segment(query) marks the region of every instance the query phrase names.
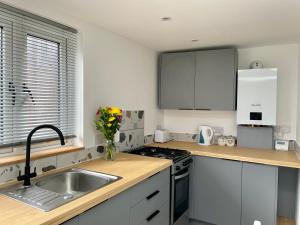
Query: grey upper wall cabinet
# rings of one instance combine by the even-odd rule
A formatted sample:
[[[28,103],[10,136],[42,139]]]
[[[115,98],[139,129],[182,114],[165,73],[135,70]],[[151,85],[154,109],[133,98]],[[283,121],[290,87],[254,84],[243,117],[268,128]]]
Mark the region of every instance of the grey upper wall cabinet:
[[[198,51],[196,54],[196,67],[195,90],[195,109],[223,110],[229,111],[231,110],[235,110],[236,106],[236,49],[221,49],[219,50]]]
[[[195,52],[183,52],[181,53],[170,53],[162,54],[160,60],[160,75],[159,84],[160,88],[159,101],[160,108],[165,109],[194,109],[194,92],[195,70]]]
[[[171,53],[163,53],[160,58],[159,79],[159,105],[161,109],[185,109],[208,110],[235,110],[236,106],[236,81],[237,59],[237,51],[233,48],[228,49],[208,50]]]

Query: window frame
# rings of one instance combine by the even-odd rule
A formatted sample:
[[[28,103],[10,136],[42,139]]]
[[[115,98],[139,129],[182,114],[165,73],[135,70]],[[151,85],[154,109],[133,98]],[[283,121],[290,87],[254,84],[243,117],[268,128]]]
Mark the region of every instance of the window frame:
[[[1,21],[0,20],[1,36],[1,47],[0,45],[1,51],[1,60],[0,65],[1,63],[0,80],[1,78],[0,85],[0,101],[3,101],[4,95],[3,91],[1,91],[2,87],[4,89],[5,84],[4,80],[7,73],[8,73],[8,69],[5,68],[5,63],[3,63],[3,59],[4,60],[12,65],[12,58],[8,57],[10,53],[12,56],[12,48],[13,44],[11,43],[5,43],[6,36],[8,35],[13,36],[13,19],[9,18],[4,18],[0,15]],[[4,155],[11,154],[14,152],[13,147],[12,145],[2,145],[4,146],[0,146],[0,157]],[[3,132],[4,134],[3,127],[7,122],[4,118],[0,117],[0,136],[4,137]],[[0,113],[3,114],[5,113],[4,105],[2,108],[0,105]],[[4,44],[8,46],[6,50],[3,49],[5,48]],[[12,67],[10,72],[11,74],[13,73],[13,69]],[[11,52],[8,52],[10,48]]]
[[[35,26],[35,23],[43,24],[43,21],[33,21],[29,18],[22,17],[8,13],[4,16],[2,15],[7,13],[3,11],[2,12],[0,7],[0,19],[6,22],[8,21],[9,25],[5,24],[0,21],[0,27],[4,29],[7,27],[9,28],[12,36],[17,36],[14,27],[14,23],[17,22],[17,26],[21,27],[22,33],[22,43],[26,46],[27,36],[29,35],[46,40],[53,42],[59,43],[59,63],[58,86],[61,80],[63,82],[68,82],[68,78],[69,74],[68,69],[70,65],[68,63],[68,54],[72,53],[74,50],[72,47],[68,47],[68,42],[70,37],[67,31],[59,30],[56,27],[52,28],[56,31],[49,30],[45,27]],[[24,154],[25,147],[26,141],[15,144],[14,140],[11,145],[4,146],[0,146],[0,157],[2,157],[19,154]],[[58,138],[46,138],[42,140],[32,140],[32,152],[40,151],[55,147],[60,145]],[[72,145],[77,142],[76,134],[67,136],[65,136],[66,145]],[[26,67],[19,65],[15,69],[15,65],[12,69],[10,77],[13,77],[16,69],[23,69]],[[69,121],[67,113],[63,111],[60,113],[60,117],[64,117]],[[12,38],[11,45],[11,52],[8,54],[11,54],[13,59],[14,52],[12,46],[13,46],[14,38]],[[26,59],[24,56],[24,60],[22,60],[21,64],[26,64]],[[61,107],[61,105],[66,103],[59,101],[58,107]],[[3,94],[3,92],[0,91],[0,101]],[[0,137],[1,135],[1,118],[0,120]],[[66,100],[68,97],[68,90],[66,94]],[[61,118],[57,121],[63,123]],[[0,78],[4,75],[0,72]],[[73,79],[77,79],[75,73]],[[0,89],[1,91],[1,79],[0,81]],[[13,65],[13,60],[12,59],[11,65]],[[26,51],[26,47],[24,49],[23,51]],[[10,135],[13,137],[13,134]],[[0,112],[1,114],[1,107]]]

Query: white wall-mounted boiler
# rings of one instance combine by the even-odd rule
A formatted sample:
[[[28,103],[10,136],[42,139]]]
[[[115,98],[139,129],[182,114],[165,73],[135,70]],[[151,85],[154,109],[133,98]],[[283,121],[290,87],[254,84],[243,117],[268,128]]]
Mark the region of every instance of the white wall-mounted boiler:
[[[277,68],[273,68],[269,69],[254,69],[238,70],[238,80],[237,103],[237,125],[265,125],[272,126],[276,125],[277,86]]]

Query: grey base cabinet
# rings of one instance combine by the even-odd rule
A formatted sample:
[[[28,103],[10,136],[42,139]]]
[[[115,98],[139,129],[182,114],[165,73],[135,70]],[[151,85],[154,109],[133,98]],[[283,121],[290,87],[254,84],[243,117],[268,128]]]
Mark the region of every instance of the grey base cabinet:
[[[153,225],[168,225],[170,216],[170,170],[165,170],[156,175],[149,178],[145,181],[138,185],[137,185],[130,190],[132,192],[131,197],[130,221],[130,225],[140,225],[144,224]]]
[[[204,157],[195,156],[191,171],[191,175],[190,214],[190,218],[208,223],[208,224],[225,225],[240,225],[241,205],[241,183],[242,163],[233,161]]]
[[[126,203],[128,203],[130,198],[127,191],[125,191],[125,192],[118,195],[87,211],[83,213],[79,216],[79,225],[118,225],[120,224],[125,225],[129,225],[129,213],[130,209]]]
[[[76,217],[62,224],[65,225],[169,225],[170,221],[170,168],[169,168],[146,179],[142,182],[127,190],[90,209]]]
[[[79,216],[75,217],[63,223],[62,225],[79,225]]]
[[[262,225],[276,225],[277,213],[277,197],[278,175],[278,167],[255,164],[247,163],[243,163],[242,184],[242,214],[241,225],[253,225],[255,220],[260,221]]]
[[[278,167],[249,163],[244,163],[235,161],[196,156],[191,169],[190,202],[190,214],[191,224],[196,225],[253,225],[255,220],[260,221],[262,225],[276,225],[277,209]]]

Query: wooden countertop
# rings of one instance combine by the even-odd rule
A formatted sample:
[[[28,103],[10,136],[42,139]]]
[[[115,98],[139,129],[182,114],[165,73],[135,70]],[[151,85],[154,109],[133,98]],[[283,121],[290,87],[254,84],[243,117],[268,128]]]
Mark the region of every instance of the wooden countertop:
[[[116,161],[106,161],[102,159],[95,160],[76,165],[75,168],[79,168],[121,176],[121,179],[96,191],[90,193],[82,197],[49,212],[44,212],[21,203],[3,195],[0,195],[0,225],[56,225],[64,222],[94,206],[106,200],[131,187],[154,174],[170,166],[173,163],[169,160],[146,157],[131,154],[119,153],[116,156]]]
[[[196,143],[192,142],[186,142],[173,141],[165,143],[158,143],[148,144],[147,146],[161,147],[164,148],[178,149],[190,151],[194,155],[205,156],[209,157],[225,159],[241,161],[269,165],[296,168],[300,169],[300,161],[296,155],[295,151],[279,151],[262,149],[258,149],[237,147],[229,148],[231,147],[224,147],[216,145],[206,146],[201,146]]]

